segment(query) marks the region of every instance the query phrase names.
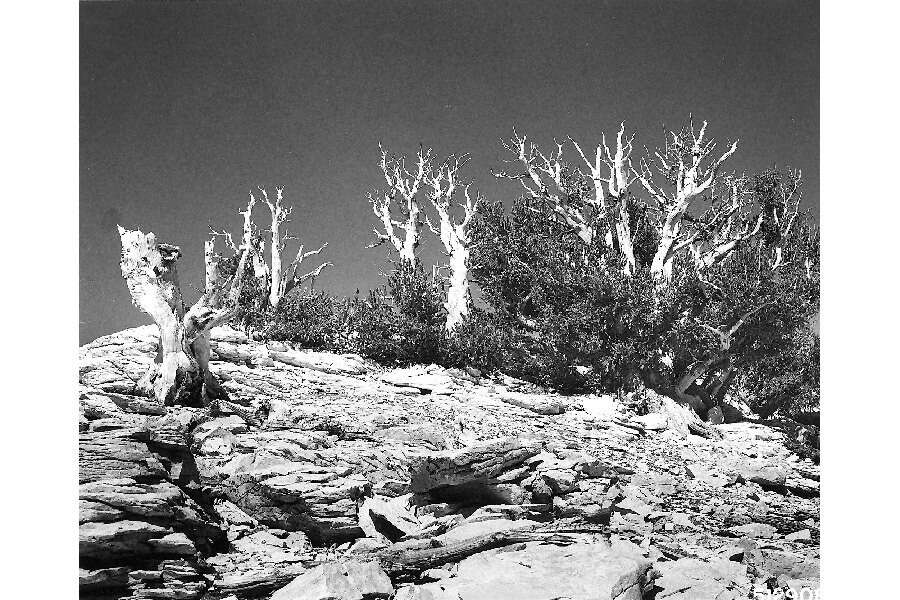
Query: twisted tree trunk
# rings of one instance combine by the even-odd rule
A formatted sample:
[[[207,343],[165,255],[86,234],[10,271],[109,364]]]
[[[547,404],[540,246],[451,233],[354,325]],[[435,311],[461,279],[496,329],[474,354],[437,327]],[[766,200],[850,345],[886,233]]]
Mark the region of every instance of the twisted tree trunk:
[[[209,369],[210,350],[208,333],[211,328],[225,322],[234,314],[249,251],[246,247],[241,255],[236,273],[225,281],[219,271],[219,257],[214,255],[212,241],[206,243],[206,291],[200,299],[186,312],[177,276],[176,261],[182,254],[178,247],[158,242],[154,234],[118,227],[122,245],[121,269],[134,303],[154,320],[161,334],[156,359],[139,383],[139,388],[162,404],[206,405],[211,399],[227,397]]]
[[[451,215],[451,201],[459,185],[458,172],[466,162],[465,158],[448,161],[434,172],[427,175],[425,181],[430,188],[429,197],[438,215],[439,225],[435,226],[426,214],[426,221],[430,229],[441,241],[449,260],[450,275],[445,306],[447,313],[445,329],[448,334],[452,334],[454,330],[465,318],[469,312],[470,286],[468,274],[469,267],[468,263],[471,243],[469,227],[476,214],[481,198],[478,193],[473,200],[469,192],[469,184],[463,185],[464,202],[459,203],[464,210],[464,217],[456,222]]]

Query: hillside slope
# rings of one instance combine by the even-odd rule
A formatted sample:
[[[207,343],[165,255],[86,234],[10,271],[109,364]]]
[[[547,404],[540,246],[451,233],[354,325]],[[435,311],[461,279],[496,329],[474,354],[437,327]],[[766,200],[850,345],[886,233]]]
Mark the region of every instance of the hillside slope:
[[[260,344],[229,328],[212,331],[213,367],[233,401],[211,408],[162,407],[135,393],[135,385],[156,353],[156,327],[140,327],[101,338],[80,349],[80,586],[83,598],[271,598],[279,600],[342,598],[450,599],[550,598],[659,599],[750,598],[766,589],[818,590],[819,468],[787,450],[783,433],[761,424],[700,425],[669,400],[650,395],[651,414],[638,416],[611,397],[553,395],[515,380],[432,367],[386,370],[356,357],[296,350],[279,343]]]

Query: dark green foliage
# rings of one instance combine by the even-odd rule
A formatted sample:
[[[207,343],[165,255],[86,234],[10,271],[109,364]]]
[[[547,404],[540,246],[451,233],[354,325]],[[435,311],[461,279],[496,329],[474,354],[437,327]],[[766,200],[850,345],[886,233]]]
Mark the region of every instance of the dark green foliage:
[[[290,342],[305,348],[357,353],[385,365],[407,365],[415,363],[442,363],[446,341],[443,328],[445,318],[441,288],[431,281],[419,264],[403,264],[387,277],[386,287],[371,291],[366,298],[341,299],[322,291],[316,292],[305,289],[297,289],[283,298],[276,310],[266,309],[265,297],[260,305],[251,294],[238,317],[237,323],[244,327],[251,326],[262,338]]]
[[[737,386],[742,392],[752,409],[763,418],[778,417],[789,417],[801,420],[810,420],[810,424],[818,424],[810,419],[810,414],[817,411],[820,398],[820,339],[808,326],[797,330],[783,342],[779,353],[771,353],[752,364],[742,375]]]
[[[444,305],[443,288],[428,277],[417,260],[416,264],[402,262],[399,267],[388,276],[387,289],[395,307],[401,318],[401,328],[411,335],[408,342],[410,346],[409,351],[419,354],[422,359],[437,359],[443,333],[443,329],[446,316]]]
[[[427,276],[419,263],[412,264],[404,262],[388,276],[386,293],[382,292],[385,297],[378,301],[379,307],[370,313],[374,319],[363,325],[358,342],[361,354],[375,358],[367,349],[370,345],[364,334],[367,330],[378,342],[378,360],[386,364],[440,363],[444,334],[445,311],[443,304],[443,290]],[[389,347],[381,342],[389,338],[392,343]],[[388,298],[390,302],[390,311],[386,310]]]
[[[348,349],[350,345],[349,321],[350,301],[336,298],[322,291],[315,292],[307,289],[296,289],[282,299],[276,311],[270,311],[269,320],[261,332],[265,338],[296,343],[306,348],[340,350]]]
[[[516,362],[517,357],[511,355],[511,350],[520,346],[522,341],[517,342],[512,339],[517,333],[503,324],[495,314],[473,307],[462,323],[457,326],[454,337],[446,338],[442,361],[448,366],[462,368],[469,366],[488,372],[500,370],[507,370],[507,366]]]
[[[444,289],[418,264],[402,263],[388,276],[385,285],[362,298],[339,299],[322,292],[296,291],[283,299],[277,311],[266,310],[264,290],[250,289],[242,300],[239,322],[267,338],[288,341],[310,348],[357,353],[385,365],[433,364],[503,373],[564,391],[622,392],[647,387],[674,397],[679,382],[690,382],[689,393],[711,408],[729,393],[740,393],[762,416],[797,416],[818,406],[818,338],[809,333],[808,323],[818,310],[819,284],[818,231],[800,217],[788,236],[784,236],[784,217],[799,181],[790,173],[768,171],[746,180],[744,186],[752,201],[736,217],[736,228],[754,224],[761,213],[760,233],[705,269],[685,248],[675,257],[672,280],[665,285],[653,279],[649,269],[658,240],[658,212],[635,197],[628,197],[637,271],[630,277],[624,273],[620,252],[604,244],[604,225],[595,214],[593,243],[585,244],[542,198],[520,197],[508,208],[499,202],[483,204],[471,226],[470,278],[480,289],[482,306],[475,306],[450,337],[445,333]],[[591,182],[576,170],[565,170],[562,190],[571,206],[583,207],[592,191]],[[703,215],[690,216],[688,221],[698,228],[698,249],[716,245],[711,217],[721,199],[712,198],[712,207]]]
[[[784,201],[797,181],[788,174],[768,171],[749,180],[753,211],[742,217],[754,222],[760,211],[764,212],[760,236],[742,246],[700,275],[689,252],[676,256],[671,283],[661,288],[649,277],[648,266],[658,239],[644,206],[633,200],[632,228],[638,269],[632,278],[624,276],[617,256],[596,239],[592,246],[585,245],[568,226],[556,222],[552,211],[539,199],[524,197],[515,200],[508,215],[500,203],[485,206],[475,224],[474,278],[482,288],[482,298],[492,307],[498,328],[507,330],[501,339],[504,372],[561,389],[628,390],[639,380],[662,393],[673,395],[675,384],[699,364],[710,361],[701,385],[690,392],[713,404],[723,397],[741,373],[791,352],[793,335],[808,324],[818,308],[818,232],[801,220],[796,223],[789,238],[782,240],[772,220],[785,214]],[[715,329],[725,333],[739,324],[725,347]],[[773,270],[776,246],[781,248],[781,266]],[[797,376],[811,382],[814,376],[809,368]]]
[[[650,313],[645,306],[652,297],[648,292],[649,280],[645,277],[625,278],[618,258],[598,243],[588,247],[564,225],[554,222],[550,209],[539,200],[523,197],[515,201],[508,216],[499,203],[486,206],[475,223],[474,236],[478,244],[473,253],[474,279],[481,286],[483,299],[494,309],[497,326],[509,331],[501,338],[506,342],[504,371],[512,375],[568,391],[583,389],[612,390],[623,384],[639,349],[638,338],[645,337]]]

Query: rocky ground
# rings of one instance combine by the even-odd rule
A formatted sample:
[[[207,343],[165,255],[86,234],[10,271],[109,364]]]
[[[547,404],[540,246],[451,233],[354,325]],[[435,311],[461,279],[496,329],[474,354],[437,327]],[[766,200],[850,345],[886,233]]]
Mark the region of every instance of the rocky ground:
[[[82,598],[243,599],[303,600],[393,598],[397,600],[598,599],[716,599],[782,597],[812,598],[819,578],[819,467],[789,452],[785,433],[759,423],[701,424],[669,400],[649,395],[649,414],[636,415],[628,398],[552,395],[516,380],[432,367],[386,370],[356,357],[296,350],[279,343],[260,344],[231,329],[214,329],[212,365],[234,402],[211,409],[164,407],[136,394],[136,384],[156,353],[156,327],[140,327],[101,338],[80,349],[80,587]]]

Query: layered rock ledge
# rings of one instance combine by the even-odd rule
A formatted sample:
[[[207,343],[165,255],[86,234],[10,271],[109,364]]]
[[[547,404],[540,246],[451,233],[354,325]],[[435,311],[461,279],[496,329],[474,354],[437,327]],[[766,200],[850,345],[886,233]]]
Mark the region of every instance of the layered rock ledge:
[[[490,599],[608,598],[617,600],[755,597],[764,591],[818,589],[819,467],[789,452],[784,433],[766,424],[744,422],[698,427],[671,401],[656,397],[653,412],[638,416],[611,396],[558,396],[506,377],[490,378],[435,366],[387,370],[354,356],[305,351],[279,343],[260,344],[229,328],[213,329],[211,366],[232,399],[216,409],[161,406],[137,393],[137,383],[156,353],[156,327],[139,327],[101,338],[81,348],[79,366],[80,586],[82,598],[122,598],[323,600],[327,598]]]

